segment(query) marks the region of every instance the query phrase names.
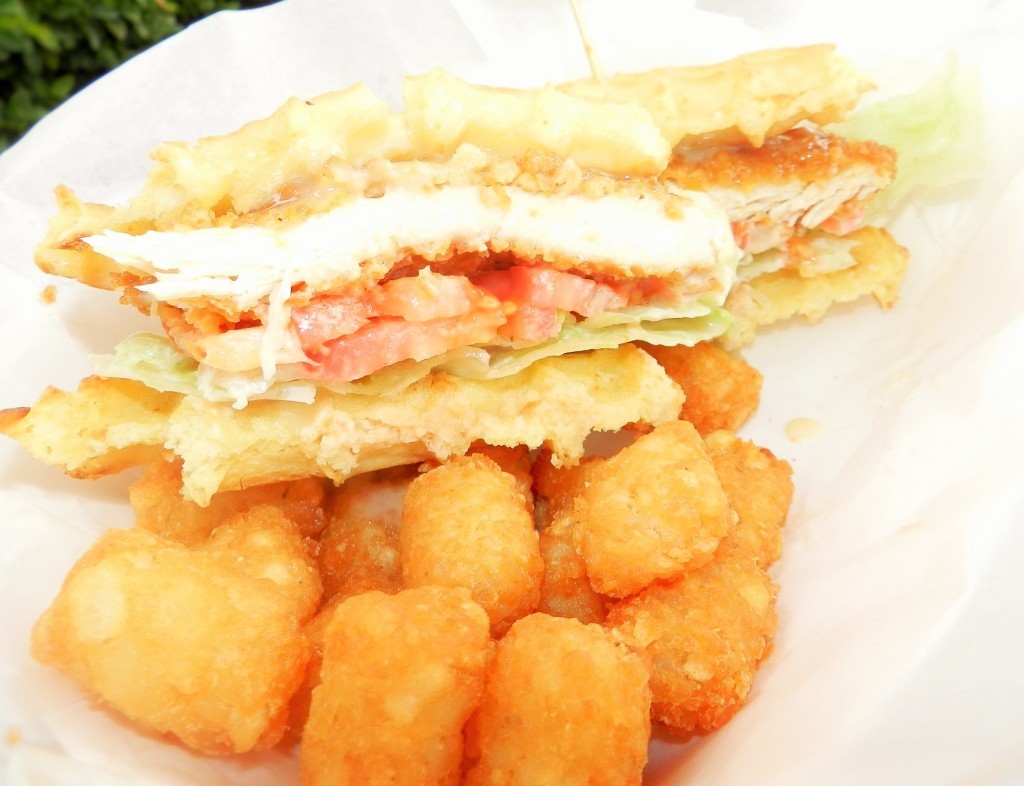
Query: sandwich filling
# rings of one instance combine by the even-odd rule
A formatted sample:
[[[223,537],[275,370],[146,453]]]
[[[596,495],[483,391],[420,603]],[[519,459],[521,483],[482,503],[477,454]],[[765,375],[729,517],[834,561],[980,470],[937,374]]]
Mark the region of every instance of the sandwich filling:
[[[136,305],[157,313],[177,350],[195,363],[196,383],[208,398],[227,398],[242,404],[250,397],[271,393],[274,385],[306,381],[341,388],[380,389],[366,380],[386,370],[406,382],[437,367],[481,379],[515,373],[539,358],[642,339],[654,343],[692,343],[720,334],[728,325],[721,307],[732,285],[740,252],[725,212],[709,196],[648,179],[625,180],[580,169],[574,162],[547,155],[507,160],[466,145],[448,161],[375,162],[359,167],[339,163],[243,216],[227,215],[210,227],[131,234],[109,231],[83,238],[92,249],[132,272],[127,295]]]

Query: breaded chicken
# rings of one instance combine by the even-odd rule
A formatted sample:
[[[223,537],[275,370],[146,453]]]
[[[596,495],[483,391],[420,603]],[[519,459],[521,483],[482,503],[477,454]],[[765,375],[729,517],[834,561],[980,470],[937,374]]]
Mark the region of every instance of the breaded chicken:
[[[741,248],[750,255],[785,246],[787,240],[795,234],[819,227],[837,234],[845,234],[863,224],[865,202],[891,182],[895,175],[896,157],[895,151],[872,142],[852,142],[816,129],[796,128],[766,139],[762,146],[729,146],[681,153],[672,160],[661,178],[684,189],[696,189],[705,192],[726,209]]]
[[[562,786],[640,786],[650,731],[650,667],[646,656],[630,640],[602,627],[537,613],[519,620],[499,643],[480,706],[469,722],[466,735],[466,786],[497,786],[555,784]]]

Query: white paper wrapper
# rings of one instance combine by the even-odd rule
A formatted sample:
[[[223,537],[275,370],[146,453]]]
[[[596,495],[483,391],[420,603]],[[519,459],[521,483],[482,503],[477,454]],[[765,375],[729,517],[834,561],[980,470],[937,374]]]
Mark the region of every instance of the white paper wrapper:
[[[776,576],[782,586],[779,639],[745,709],[722,731],[686,746],[655,742],[646,780],[652,784],[736,785],[957,784],[1008,786],[1024,782],[1024,580],[1018,564],[1024,556],[1024,130],[1024,6],[1017,2],[863,0],[857,4],[815,0],[652,2],[584,1],[584,20],[605,71],[712,60],[758,46],[832,41],[878,76],[883,88],[916,78],[950,50],[979,72],[984,90],[987,164],[980,178],[945,201],[909,208],[894,229],[913,256],[899,306],[885,314],[867,302],[842,309],[817,326],[770,330],[746,354],[766,377],[761,409],[743,433],[793,462],[798,490]],[[43,276],[32,265],[32,250],[53,210],[52,188],[62,182],[95,201],[120,201],[132,193],[147,170],[146,152],[161,141],[225,132],[272,110],[291,95],[310,96],[361,80],[397,104],[403,74],[442,65],[469,79],[520,86],[584,76],[589,70],[567,0],[422,0],[418,3],[290,0],[259,11],[216,15],[137,58],[69,101],[0,159],[0,299],[1,407],[28,405],[49,384],[69,389],[89,372],[87,353],[105,352],[144,321],[114,303],[114,296]],[[283,784],[296,781],[295,760],[277,753],[225,761],[200,757],[136,733],[86,700],[63,678],[31,662],[27,653],[30,626],[55,594],[67,570],[104,527],[128,525],[127,476],[86,484],[36,464],[11,441],[0,442],[2,537],[0,541],[0,731],[0,780],[10,784]],[[802,416],[822,425],[817,440],[795,444],[785,437],[785,425]],[[39,295],[46,284],[56,285],[56,304],[44,305]]]

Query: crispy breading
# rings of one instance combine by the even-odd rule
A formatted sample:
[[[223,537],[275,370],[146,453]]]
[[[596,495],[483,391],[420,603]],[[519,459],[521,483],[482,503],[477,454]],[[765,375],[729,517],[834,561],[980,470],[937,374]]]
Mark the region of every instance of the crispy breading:
[[[465,590],[439,587],[421,587],[394,595],[372,592],[346,599],[335,608],[326,629],[320,685],[315,689],[299,755],[302,786],[387,783],[396,786],[427,786],[458,783],[463,751],[463,726],[480,698],[493,646],[489,638],[487,616]]]
[[[454,458],[416,478],[407,489],[399,537],[402,576],[405,587],[432,585],[469,588],[474,599],[487,611],[495,635],[502,635],[512,622],[537,608],[544,566],[539,552],[538,539],[523,493],[514,477],[504,472],[490,459],[480,454]]]
[[[273,747],[283,735],[288,701],[301,683],[309,646],[299,630],[307,604],[294,594],[295,585],[248,573],[235,564],[238,558],[246,559],[251,552],[236,553],[233,560],[214,550],[194,551],[141,529],[108,531],[70,571],[57,597],[33,629],[32,652],[35,658],[64,672],[91,693],[144,728],[175,735],[190,747],[210,754],[236,753]],[[259,559],[265,568],[276,561],[265,556]]]
[[[647,109],[671,146],[707,146],[745,143],[760,146],[766,138],[787,130],[805,120],[821,126],[841,119],[857,102],[863,93],[873,86],[850,62],[838,55],[830,44],[753,51],[717,64],[656,69],[642,73],[613,75],[558,85],[558,89],[572,95],[639,105]]]
[[[733,324],[719,340],[726,348],[734,349],[749,343],[760,328],[799,316],[810,322],[818,321],[833,305],[852,302],[870,294],[882,308],[892,307],[898,299],[898,291],[908,265],[908,251],[894,240],[886,230],[874,227],[865,227],[847,235],[846,239],[857,241],[851,252],[857,264],[838,271],[805,277],[795,270],[782,270],[762,275],[734,287],[725,303],[733,318]]]
[[[562,786],[640,786],[650,731],[650,667],[644,653],[628,640],[599,626],[537,613],[519,620],[499,643],[488,673],[485,694],[466,731],[467,786],[558,784]]]
[[[782,528],[785,524],[794,491],[791,466],[785,461],[776,458],[772,452],[749,441],[741,440],[728,431],[716,431],[706,437],[705,442],[719,480],[738,519],[736,524],[720,544],[719,549],[736,548],[750,552],[761,567],[766,568],[779,559],[782,553]]]
[[[634,638],[646,650],[653,664],[651,680],[653,718],[681,737],[713,731],[729,721],[746,700],[760,664],[769,653],[777,621],[775,603],[778,588],[750,554],[731,552],[728,558],[716,559],[699,569],[667,583],[656,583],[611,607],[606,624]]]
[[[705,192],[726,210],[738,242],[746,254],[756,254],[783,246],[789,238],[815,228],[842,233],[851,231],[863,222],[865,208],[876,194],[892,182],[896,167],[896,151],[873,142],[848,141],[815,129],[797,128],[766,140],[761,147],[742,145],[682,153],[674,157],[660,179],[681,188]]]
[[[303,537],[318,537],[326,522],[324,508],[327,495],[327,483],[321,478],[307,478],[263,485],[214,494],[208,506],[202,507],[182,496],[181,464],[177,461],[160,461],[149,464],[141,478],[128,487],[129,499],[136,515],[136,525],[186,545],[196,545],[206,540],[214,529],[235,515],[244,512],[257,505],[273,505],[298,526]]]
[[[728,146],[705,151],[698,155],[676,155],[659,178],[689,190],[735,189],[745,192],[759,191],[765,187],[795,180],[808,184],[832,178],[839,172],[857,167],[864,167],[874,172],[883,184],[891,181],[896,165],[896,151],[871,141],[852,141],[818,130],[796,128],[766,140],[762,146]]]
[[[329,506],[329,518],[320,541],[318,563],[324,585],[326,599],[350,596],[373,590],[391,594],[403,589],[398,538],[405,494],[415,475],[413,467],[400,471],[382,471],[349,479],[335,493]]]
[[[713,342],[704,341],[690,347],[684,346],[666,347],[643,344],[639,345],[659,362],[670,376],[683,390],[686,397],[679,418],[691,422],[703,437],[718,429],[736,430],[749,419],[758,406],[763,378],[761,374],[737,355],[731,354]]]
[[[710,560],[716,547],[736,521],[703,442],[691,423],[679,420],[661,425],[597,466],[576,502],[574,534],[592,585],[599,593],[623,598],[658,580],[669,580]]]
[[[47,392],[29,412],[15,411],[0,427],[42,461],[61,466],[76,477],[97,477],[175,454],[183,461],[183,494],[205,506],[216,492],[314,476],[325,476],[338,481],[361,472],[463,454],[477,438],[494,445],[549,446],[560,463],[575,463],[583,453],[585,439],[592,431],[613,431],[635,421],[658,423],[677,417],[683,394],[651,357],[633,346],[542,359],[517,375],[482,382],[441,374],[430,375],[395,395],[375,397],[320,391],[315,404],[254,400],[243,410],[176,394],[156,392],[136,382],[88,377],[77,393]]]

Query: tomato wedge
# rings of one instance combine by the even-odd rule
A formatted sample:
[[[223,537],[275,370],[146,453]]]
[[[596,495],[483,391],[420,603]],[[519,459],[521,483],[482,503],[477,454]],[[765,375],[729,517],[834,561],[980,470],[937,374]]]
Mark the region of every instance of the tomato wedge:
[[[363,298],[347,296],[329,296],[319,298],[304,306],[291,309],[291,320],[302,347],[307,352],[315,350],[331,339],[354,332],[367,323],[372,315],[370,308]]]
[[[493,296],[472,284],[468,278],[461,276],[438,275],[424,269],[416,276],[404,277],[385,282],[371,291],[367,298],[375,316],[394,316],[417,322],[457,316],[481,308],[494,308],[498,303],[492,303]]]
[[[412,322],[399,318],[385,317],[372,319],[368,324],[351,334],[326,342],[323,351],[312,356],[317,365],[307,365],[310,378],[326,380],[353,381],[405,359],[422,360],[440,355],[453,348],[491,341],[505,318],[499,308],[488,311],[475,311],[464,315],[420,322]]]
[[[482,273],[473,278],[474,284],[492,293],[501,300],[518,305],[527,304],[537,307],[553,308],[577,313],[583,316],[591,316],[610,310],[622,308],[628,305],[628,296],[611,286],[574,274],[547,268],[523,266],[515,266],[506,270]]]
[[[535,306],[528,304],[524,304],[517,307],[507,315],[506,323],[497,330],[499,334],[515,341],[537,343],[558,335],[560,328],[560,322],[557,309],[553,307]]]

